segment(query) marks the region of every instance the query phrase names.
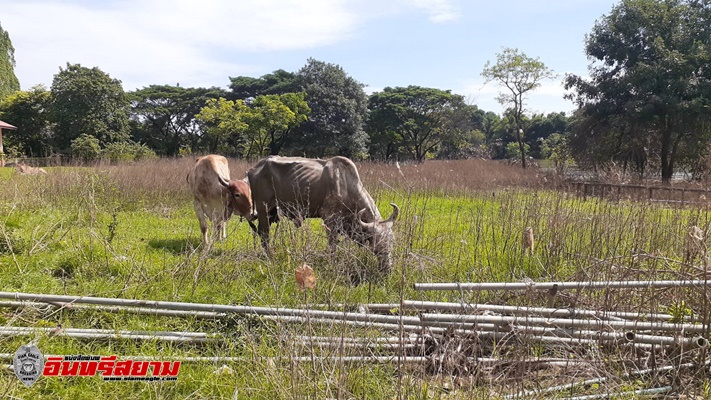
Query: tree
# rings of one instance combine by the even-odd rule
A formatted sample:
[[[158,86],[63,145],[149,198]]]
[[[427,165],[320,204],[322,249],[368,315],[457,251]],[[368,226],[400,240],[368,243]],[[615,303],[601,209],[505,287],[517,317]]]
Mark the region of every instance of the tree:
[[[463,97],[444,90],[414,86],[392,88],[387,87],[381,92],[372,94],[369,100],[370,113],[368,126],[373,139],[371,154],[383,154],[383,144],[385,148],[384,155],[386,159],[393,155],[397,150],[402,149],[418,162],[422,162],[436,151],[446,137],[471,130],[471,124],[467,114]]]
[[[70,144],[70,149],[72,157],[76,159],[79,159],[85,162],[95,161],[101,156],[101,149],[99,139],[94,136],[83,134],[72,140]]]
[[[499,118],[493,113],[488,113],[480,109],[475,105],[463,105],[456,108],[453,115],[447,125],[452,129],[446,129],[443,133],[443,139],[436,154],[436,158],[441,159],[457,159],[477,157],[478,158],[488,158],[489,156],[486,144],[487,141],[486,130],[490,124],[489,115]]]
[[[89,69],[77,64],[67,64],[66,70],[60,67],[60,72],[55,76],[51,87],[50,118],[55,124],[55,144],[60,149],[67,149],[72,140],[83,134],[87,134],[96,137],[102,145],[117,141],[124,141],[129,139],[129,119],[128,115],[129,103],[120,81],[112,78],[96,67]]]
[[[230,148],[223,147],[223,152],[234,155],[243,155],[239,149],[244,146],[244,141],[242,137],[243,132],[247,129],[247,125],[242,118],[247,110],[247,106],[243,100],[230,101],[223,98],[209,99],[201,110],[195,116],[196,120],[205,125],[206,129],[205,136],[207,142],[211,153],[215,153],[220,145],[225,146],[231,144]]]
[[[52,150],[51,146],[52,132],[47,113],[50,100],[50,92],[41,84],[28,91],[17,91],[7,96],[4,100],[0,101],[0,119],[13,122],[17,126],[18,130],[6,132],[5,141],[6,146],[24,154],[34,157],[45,157],[51,154]]]
[[[640,153],[639,149],[643,147],[647,156],[659,159],[662,181],[669,184],[678,160],[693,155],[687,151],[697,149],[709,140],[711,96],[711,32],[708,28],[711,10],[707,2],[694,0],[624,0],[596,23],[586,42],[585,52],[591,60],[589,80],[573,75],[566,76],[566,88],[576,92],[569,97],[577,102],[581,113],[571,145],[576,149],[575,141],[592,140],[614,144],[604,156],[608,159]]]
[[[569,131],[569,119],[563,111],[556,113],[550,113],[546,115],[541,114],[533,115],[530,120],[526,125],[527,127],[525,141],[530,147],[529,155],[534,158],[545,158],[542,153],[542,144],[551,134],[567,134]]]
[[[14,72],[15,63],[14,52],[14,48],[10,39],[8,32],[3,29],[0,24],[0,100],[14,92],[20,90],[20,84]]]
[[[234,151],[247,157],[271,154],[278,154],[281,148],[291,131],[305,121],[310,110],[305,100],[305,92],[276,95],[259,95],[252,101],[248,103],[242,100],[231,101],[221,98],[217,100],[210,100],[196,117],[207,126],[207,130],[211,145],[216,147],[218,143],[230,142],[236,145]]]
[[[231,94],[227,96],[230,100],[254,98],[260,95],[294,93],[302,90],[298,81],[296,74],[280,69],[258,78],[242,76],[238,77],[230,77],[230,84]]]
[[[509,106],[513,111],[514,120],[516,124],[515,131],[516,140],[519,146],[522,167],[526,169],[526,155],[524,141],[525,130],[524,129],[523,118],[525,111],[525,103],[529,93],[540,86],[543,80],[555,78],[555,74],[540,61],[529,57],[517,49],[505,48],[502,53],[496,53],[497,61],[493,65],[488,60],[482,73],[487,83],[493,81],[505,87],[507,91],[500,93],[497,99],[502,106]]]
[[[145,143],[161,155],[175,156],[179,154],[181,148],[187,146],[193,152],[198,152],[205,148],[214,151],[216,144],[214,138],[208,137],[195,117],[205,105],[208,100],[213,100],[226,96],[225,91],[219,88],[186,88],[168,85],[152,85],[129,93],[131,108],[131,119],[134,125],[132,137],[137,141]]]
[[[310,110],[305,98],[305,92],[287,93],[280,95],[259,95],[249,106],[249,110],[242,119],[247,125],[244,135],[248,145],[246,155],[277,155],[293,130],[307,120]]]
[[[289,141],[289,152],[314,157],[322,157],[334,155],[342,155],[355,158],[365,158],[367,154],[367,145],[368,137],[364,130],[364,126],[367,115],[368,98],[363,89],[364,85],[347,75],[341,66],[310,59],[297,74],[300,85],[306,93],[306,100],[311,111],[308,120],[298,127]]]

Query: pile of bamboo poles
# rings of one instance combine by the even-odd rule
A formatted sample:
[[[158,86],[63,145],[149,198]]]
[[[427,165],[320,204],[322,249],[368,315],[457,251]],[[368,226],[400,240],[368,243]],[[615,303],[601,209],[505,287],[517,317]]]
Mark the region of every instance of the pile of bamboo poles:
[[[687,320],[682,323],[668,322],[673,318],[669,314],[637,313],[629,312],[463,303],[434,302],[405,300],[398,304],[373,304],[362,306],[363,312],[352,312],[297,308],[266,307],[158,301],[6,292],[0,292],[0,298],[11,301],[0,301],[0,307],[43,307],[50,306],[71,310],[129,313],[171,317],[187,317],[217,319],[232,315],[257,315],[270,321],[319,324],[334,324],[420,334],[437,335],[451,330],[461,334],[475,334],[484,338],[500,339],[514,335],[542,342],[577,343],[586,344],[609,341],[627,342],[646,347],[653,345],[681,345],[688,348],[705,348],[709,341],[701,335],[708,331],[708,325]],[[533,288],[549,289],[556,288],[590,289],[604,287],[600,282],[546,282],[540,283],[415,284],[416,290],[515,290]],[[211,339],[203,334],[173,332],[169,335],[157,332],[74,331],[67,329],[62,334],[112,335],[125,338],[153,336],[180,341],[192,338]],[[613,288],[640,287],[696,287],[705,285],[706,281],[620,281],[604,283]],[[0,335],[27,333],[28,330],[0,328]],[[408,311],[416,311],[418,315],[404,315]],[[399,311],[399,315],[390,315],[394,311]]]
[[[306,308],[267,307],[92,297],[6,292],[0,292],[0,307],[21,308],[27,307],[95,312],[130,313],[167,317],[219,319],[234,316],[257,316],[266,321],[289,324],[346,326],[397,333],[391,336],[361,337],[296,335],[287,337],[290,342],[302,347],[309,355],[289,357],[313,361],[315,357],[329,359],[318,354],[327,349],[349,349],[346,356],[343,351],[330,359],[338,362],[396,362],[400,365],[412,363],[431,363],[438,343],[445,337],[456,335],[495,342],[523,341],[570,348],[577,345],[592,346],[611,343],[651,351],[656,348],[672,346],[686,351],[708,347],[709,324],[685,317],[679,322],[672,322],[674,316],[663,313],[643,313],[624,311],[512,306],[508,305],[403,300],[398,303],[361,305],[359,312],[346,311],[347,305],[312,305]],[[703,280],[679,281],[550,282],[530,283],[418,283],[413,287],[417,290],[450,290],[459,292],[477,290],[565,290],[687,287],[705,289],[710,282]],[[109,338],[161,340],[184,342],[208,342],[220,340],[219,336],[198,332],[162,332],[67,329],[0,327],[0,335],[30,335],[40,333],[86,338]],[[549,366],[569,366],[580,361],[573,358],[538,358],[530,360],[515,360]],[[466,357],[465,361],[481,365],[511,362],[499,357]],[[233,357],[222,357],[233,361]]]

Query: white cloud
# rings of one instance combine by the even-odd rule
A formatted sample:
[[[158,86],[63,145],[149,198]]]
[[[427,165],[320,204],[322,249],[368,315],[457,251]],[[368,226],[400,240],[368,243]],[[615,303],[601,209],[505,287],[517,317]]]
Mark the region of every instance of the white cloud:
[[[241,62],[229,61],[235,54],[312,48],[332,44],[347,39],[361,22],[357,14],[350,12],[345,1],[315,0],[208,1],[170,0],[134,0],[112,3],[84,5],[50,0],[24,1],[0,0],[3,28],[9,33],[14,46],[17,65],[15,71],[24,89],[38,83],[51,84],[52,76],[67,63],[79,63],[87,67],[98,66],[113,77],[122,80],[127,91],[148,84],[179,83],[189,86],[227,85],[229,76],[251,73],[259,69],[250,64],[246,55]]]
[[[424,10],[429,16],[430,22],[439,23],[447,22],[459,19],[460,15],[459,9],[453,4],[451,0],[402,0],[403,3],[413,6],[416,8]]]

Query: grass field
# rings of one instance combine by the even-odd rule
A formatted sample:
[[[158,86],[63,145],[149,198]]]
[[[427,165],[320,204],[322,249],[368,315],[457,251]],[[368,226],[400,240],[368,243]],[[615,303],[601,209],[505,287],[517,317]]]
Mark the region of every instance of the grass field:
[[[429,162],[419,166],[358,165],[363,181],[385,215],[390,215],[390,201],[401,206],[401,219],[394,225],[397,237],[394,268],[386,277],[378,274],[374,255],[344,240],[334,257],[328,254],[324,229],[318,219],[298,229],[288,222],[280,224],[273,239],[275,256],[268,260],[245,223],[233,218],[228,225],[228,239],[204,248],[185,180],[192,158],[117,166],[54,168],[45,176],[21,176],[8,168],[0,169],[0,287],[1,291],[259,306],[296,307],[345,304],[354,309],[365,303],[399,303],[401,299],[484,302],[499,304],[546,306],[544,293],[487,292],[415,292],[414,282],[506,282],[510,281],[680,279],[703,276],[706,267],[703,256],[685,254],[685,234],[693,224],[709,232],[709,213],[699,209],[672,209],[645,203],[615,203],[592,199],[584,200],[546,188],[544,174],[484,161]],[[7,367],[0,375],[0,396],[8,398],[287,398],[381,399],[386,398],[489,398],[568,376],[512,368],[494,373],[481,369],[467,377],[433,373],[424,367],[364,362],[347,363],[313,358],[308,362],[293,361],[296,356],[346,355],[347,349],[318,349],[297,344],[294,336],[323,334],[363,337],[383,335],[374,329],[269,321],[255,316],[208,319],[148,316],[83,309],[25,307],[20,309],[0,308],[3,326],[15,326],[207,332],[223,340],[216,343],[187,344],[123,339],[76,339],[39,333],[34,336],[0,337],[0,353],[12,353],[33,339],[44,354],[79,354],[158,357],[165,360],[186,356],[244,356],[240,362],[183,363],[177,382],[105,382],[99,378],[43,378],[28,390]],[[685,289],[672,289],[656,292],[640,289],[565,293],[556,298],[556,306],[666,313],[708,320],[707,294]],[[318,278],[317,289],[303,293],[297,287],[293,270],[304,262],[313,267]],[[697,372],[673,376],[690,393],[701,395],[711,385],[706,374]],[[521,235],[527,226],[536,232],[536,249],[530,257],[522,250]],[[593,364],[602,359],[622,358],[617,352],[597,350],[579,356]],[[539,356],[535,346],[522,346],[506,353],[517,359]],[[232,175],[242,177],[250,164],[231,159]],[[618,386],[635,388],[648,382],[618,381]],[[366,278],[361,285],[352,285],[349,276],[355,273]],[[600,372],[593,367],[575,372],[583,376]],[[679,363],[682,358],[664,353],[663,357]],[[687,357],[704,357],[698,352]]]

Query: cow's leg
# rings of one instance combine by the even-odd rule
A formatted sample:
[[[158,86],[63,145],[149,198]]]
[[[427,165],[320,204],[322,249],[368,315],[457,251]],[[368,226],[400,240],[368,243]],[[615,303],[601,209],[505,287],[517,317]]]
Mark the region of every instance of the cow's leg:
[[[324,226],[327,232],[328,245],[331,255],[335,255],[336,251],[336,247],[339,242],[340,228],[338,222],[335,218],[325,218],[324,221]]]
[[[194,199],[194,208],[195,212],[200,224],[200,227],[203,238],[203,243],[208,244],[209,243],[208,230],[208,226],[204,210],[201,203]]]
[[[226,224],[224,220],[220,218],[216,218],[214,221],[215,231],[215,236],[216,240],[225,239],[226,237]]]
[[[227,237],[227,221],[228,223],[230,216],[231,218],[231,213],[227,207],[225,207],[222,211],[221,215],[218,218],[219,223],[218,227],[218,233],[221,235],[221,239],[226,239]]]
[[[220,210],[215,208],[211,208],[209,212],[208,211],[209,218],[213,226],[213,235],[216,241],[218,241],[222,238],[223,230],[224,225],[223,216]]]
[[[262,246],[269,257],[271,257],[271,254],[269,246],[269,237],[270,223],[273,217],[269,212],[273,210],[268,210],[266,204],[259,202],[261,203],[255,203],[255,207],[257,212],[258,225],[257,230],[261,240]]]

